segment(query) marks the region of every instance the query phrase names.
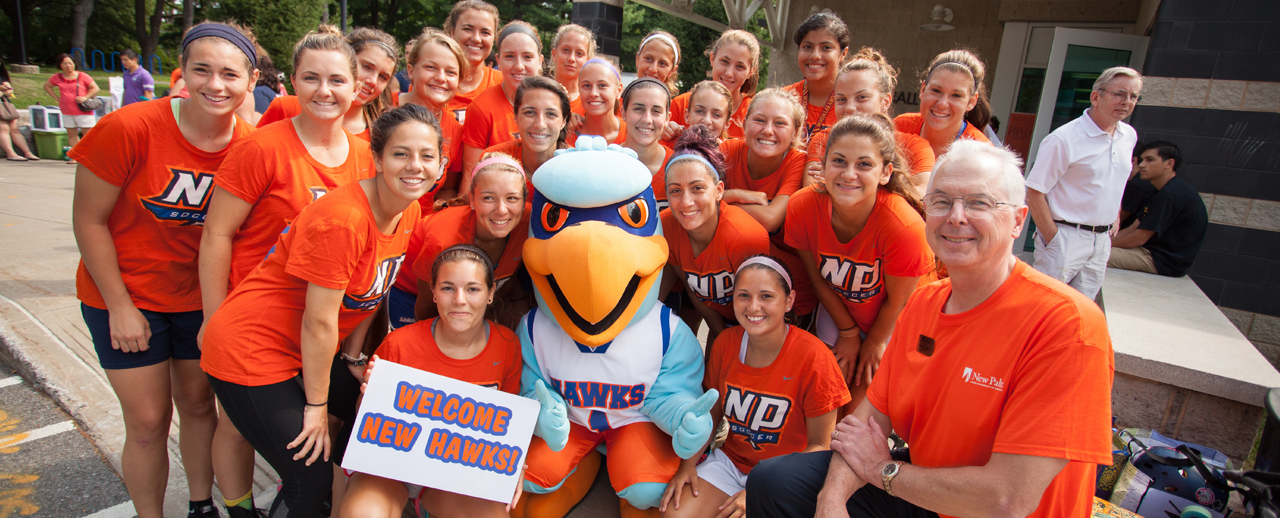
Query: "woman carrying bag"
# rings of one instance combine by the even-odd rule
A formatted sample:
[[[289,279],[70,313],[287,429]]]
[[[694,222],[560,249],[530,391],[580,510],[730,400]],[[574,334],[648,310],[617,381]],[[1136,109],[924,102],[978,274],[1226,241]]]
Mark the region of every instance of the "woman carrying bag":
[[[94,97],[101,90],[89,75],[77,71],[75,61],[66,53],[59,55],[55,61],[59,64],[60,72],[50,77],[43,87],[48,94],[59,101],[59,109],[63,116],[62,121],[68,137],[68,146],[74,148],[82,135],[81,131],[86,132],[96,124],[95,111],[102,103]],[[75,160],[68,158],[67,164],[76,164]]]

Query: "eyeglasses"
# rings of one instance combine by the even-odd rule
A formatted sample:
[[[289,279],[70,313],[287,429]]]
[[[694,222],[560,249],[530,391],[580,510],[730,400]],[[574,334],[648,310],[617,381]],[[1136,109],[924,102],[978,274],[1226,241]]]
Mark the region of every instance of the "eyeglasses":
[[[954,200],[961,200],[967,216],[974,216],[987,214],[1002,205],[1015,206],[1010,203],[1000,202],[988,195],[982,194],[973,194],[962,197],[953,197],[943,193],[931,193],[922,198],[924,210],[927,215],[939,217],[946,216],[952,211]]]
[[[1142,99],[1141,95],[1137,93],[1131,93],[1122,91],[1116,92],[1100,88],[1098,91],[1107,93],[1113,96],[1118,101],[1122,102],[1126,100],[1132,101],[1136,103]]]

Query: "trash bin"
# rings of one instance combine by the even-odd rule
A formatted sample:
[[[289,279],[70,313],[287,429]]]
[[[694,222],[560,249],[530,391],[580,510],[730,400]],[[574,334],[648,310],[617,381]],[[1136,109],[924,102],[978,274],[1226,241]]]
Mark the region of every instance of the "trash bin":
[[[32,132],[35,139],[36,149],[36,155],[43,159],[58,160],[66,160],[64,148],[68,146],[68,138],[65,130],[60,129],[55,131],[49,131],[33,130]]]
[[[1267,394],[1265,404],[1266,418],[1255,463],[1254,469],[1259,471],[1274,472],[1280,471],[1280,388],[1272,388]]]

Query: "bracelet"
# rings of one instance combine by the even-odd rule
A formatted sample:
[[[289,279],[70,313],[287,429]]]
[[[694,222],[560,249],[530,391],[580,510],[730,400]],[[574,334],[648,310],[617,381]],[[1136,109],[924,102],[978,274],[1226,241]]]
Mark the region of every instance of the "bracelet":
[[[310,407],[320,407],[327,406],[327,398],[324,402],[317,404],[313,404],[309,402],[305,402],[305,406]]]
[[[354,366],[362,366],[367,363],[368,357],[363,351],[361,351],[359,357],[353,357],[348,354],[344,352],[340,353],[341,358],[347,363]]]

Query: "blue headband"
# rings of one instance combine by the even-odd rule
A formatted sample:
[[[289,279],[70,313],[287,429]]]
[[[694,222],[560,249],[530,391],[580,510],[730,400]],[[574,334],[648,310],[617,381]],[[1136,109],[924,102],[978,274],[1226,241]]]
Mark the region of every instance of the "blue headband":
[[[184,54],[191,42],[204,37],[217,37],[230,42],[241,50],[250,61],[250,70],[257,69],[257,59],[255,47],[245,35],[232,27],[218,23],[203,23],[192,28],[183,39],[182,46]]]
[[[670,159],[667,164],[668,168],[677,161],[684,160],[694,160],[706,165],[716,179],[720,181],[720,175],[714,166],[705,158],[697,154],[691,153],[684,153],[675,156]]]
[[[591,58],[584,63],[583,68],[591,64],[601,64],[607,66],[610,70],[614,72],[615,76],[620,83],[621,81],[620,73],[617,68],[609,61],[605,59],[601,58]]]

